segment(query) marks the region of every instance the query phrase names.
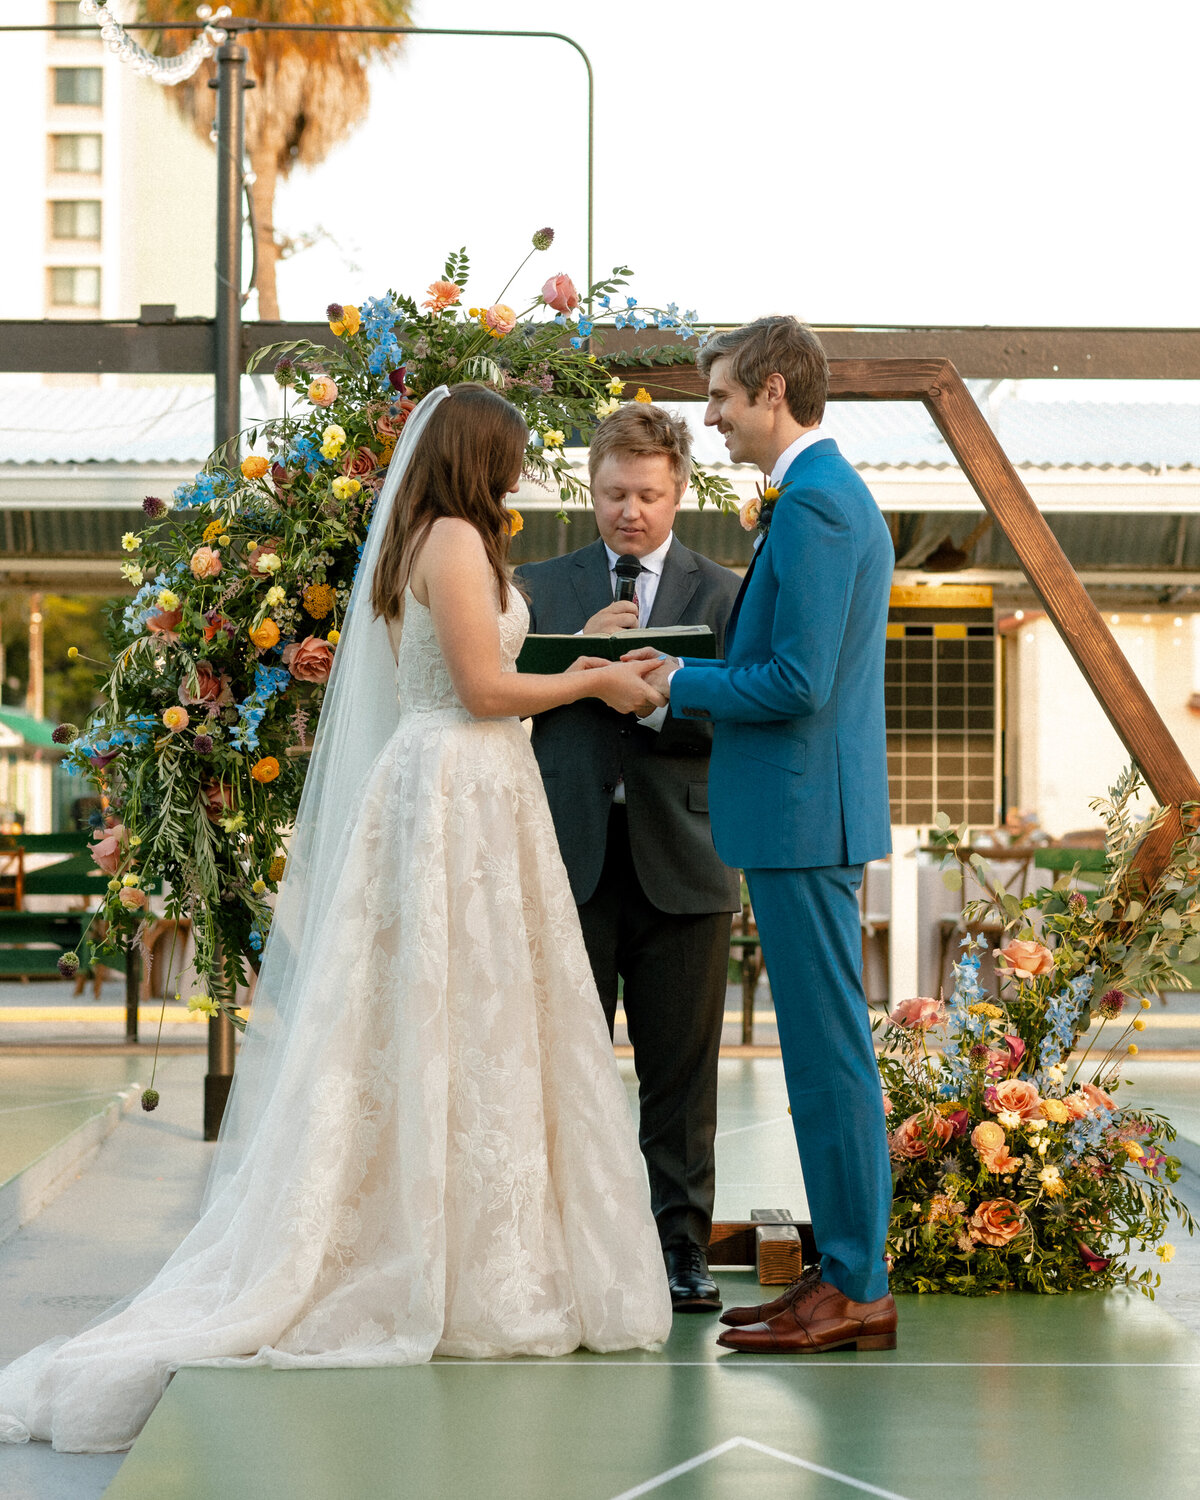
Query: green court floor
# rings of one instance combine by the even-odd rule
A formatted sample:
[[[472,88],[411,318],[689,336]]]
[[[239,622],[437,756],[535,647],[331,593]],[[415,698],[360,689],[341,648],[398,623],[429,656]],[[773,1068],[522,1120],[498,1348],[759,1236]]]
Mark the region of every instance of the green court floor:
[[[90,1119],[107,1111],[134,1082],[149,1077],[149,1058],[113,1056],[98,1057],[44,1056],[40,1057],[0,1057],[0,1186],[20,1174]]]
[[[717,1351],[712,1319],[680,1317],[663,1353],[509,1362],[444,1361],[409,1369],[303,1372],[183,1370],[176,1379],[107,1493],[113,1500],[271,1500],[278,1495],[316,1500],[489,1496],[507,1500],[624,1500],[650,1493],[669,1499],[835,1500],[855,1493],[939,1500],[1001,1495],[1076,1500],[1136,1495],[1160,1500],[1200,1494],[1200,1342],[1143,1298],[1108,1296],[902,1299],[900,1346],[894,1353],[772,1359]],[[755,1297],[756,1282],[743,1273],[721,1277],[727,1297]]]

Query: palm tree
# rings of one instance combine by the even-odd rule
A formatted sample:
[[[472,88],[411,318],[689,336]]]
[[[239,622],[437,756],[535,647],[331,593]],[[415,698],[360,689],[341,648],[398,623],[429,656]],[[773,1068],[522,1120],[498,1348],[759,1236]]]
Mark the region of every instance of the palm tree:
[[[249,52],[247,74],[257,85],[246,93],[246,148],[255,178],[250,191],[254,215],[260,319],[279,319],[275,270],[281,252],[274,229],[273,208],[277,185],[295,166],[319,163],[365,116],[369,102],[368,64],[372,57],[394,50],[403,38],[381,35],[249,31],[238,38]],[[409,0],[258,0],[252,11],[258,20],[354,25],[410,25]],[[214,115],[214,93],[206,86],[215,73],[215,64],[209,61],[189,81],[171,90],[182,112],[201,136],[209,138]],[[196,21],[196,0],[138,0],[138,19],[149,22]],[[165,55],[180,52],[193,38],[195,33],[173,32],[165,25],[158,46]]]

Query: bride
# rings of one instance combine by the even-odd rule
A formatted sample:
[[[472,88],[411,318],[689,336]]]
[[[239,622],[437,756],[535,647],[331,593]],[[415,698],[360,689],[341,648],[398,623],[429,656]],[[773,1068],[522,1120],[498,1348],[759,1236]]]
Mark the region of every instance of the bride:
[[[150,1284],[76,1337],[43,1345],[0,1372],[0,1440],[45,1439],[67,1452],[120,1450],[134,1439],[180,1365],[360,1366],[421,1363],[436,1355],[475,1358],[619,1350],[660,1344],[670,1331],[671,1305],[639,1151],[538,773],[520,718],[591,695],[626,713],[663,701],[641,679],[655,663],[601,664],[584,658],[563,675],[519,676],[513,666],[529,623],[525,602],[509,579],[506,497],[518,483],[528,432],[517,409],[487,388],[465,384],[432,393],[410,417],[387,474],[345,622],[227,1117],[200,1221]]]

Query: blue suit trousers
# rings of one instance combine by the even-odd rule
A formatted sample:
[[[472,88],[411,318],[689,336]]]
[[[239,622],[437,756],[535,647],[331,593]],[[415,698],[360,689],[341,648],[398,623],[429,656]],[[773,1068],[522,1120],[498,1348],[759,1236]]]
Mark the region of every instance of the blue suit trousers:
[[[867,1003],[861,982],[861,936],[857,892],[863,876],[863,865],[744,870],[771,985],[793,1123],[823,1278],[853,1300],[871,1301],[887,1293],[887,1272],[882,1253],[890,1215],[892,1183],[881,1088],[872,1041]]]

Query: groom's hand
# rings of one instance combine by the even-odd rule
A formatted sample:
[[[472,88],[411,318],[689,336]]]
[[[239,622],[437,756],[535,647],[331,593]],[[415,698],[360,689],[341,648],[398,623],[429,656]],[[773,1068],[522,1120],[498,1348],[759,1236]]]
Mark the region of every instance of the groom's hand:
[[[637,628],[639,624],[639,607],[634,601],[614,601],[590,618],[583,627],[583,634],[607,634],[617,631]]]
[[[645,681],[659,692],[669,699],[669,675],[680,667],[680,660],[672,656],[662,656],[653,647],[644,647],[623,655],[621,659],[627,661],[649,660],[655,657],[659,658],[658,666],[646,676]]]

